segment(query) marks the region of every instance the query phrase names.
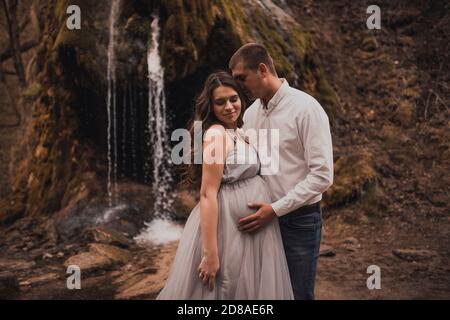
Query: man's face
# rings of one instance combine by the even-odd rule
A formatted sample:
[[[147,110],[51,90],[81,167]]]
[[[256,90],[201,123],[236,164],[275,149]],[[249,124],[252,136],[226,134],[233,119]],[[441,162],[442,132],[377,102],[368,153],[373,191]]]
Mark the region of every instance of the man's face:
[[[252,100],[255,98],[261,98],[261,93],[263,86],[262,80],[257,71],[254,71],[250,69],[245,67],[243,62],[239,62],[232,70],[232,75],[237,82],[241,85],[246,92],[247,96]]]

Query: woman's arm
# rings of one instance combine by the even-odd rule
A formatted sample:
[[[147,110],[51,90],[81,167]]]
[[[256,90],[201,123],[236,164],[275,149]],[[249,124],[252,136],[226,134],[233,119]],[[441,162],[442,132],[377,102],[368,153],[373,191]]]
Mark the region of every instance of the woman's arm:
[[[209,128],[205,135],[205,141],[203,147],[203,159],[200,198],[200,219],[202,243],[203,248],[202,259],[198,270],[200,278],[206,286],[207,283],[212,291],[214,284],[216,274],[219,269],[219,264],[217,238],[218,208],[217,201],[217,196],[223,174],[225,157],[227,148],[227,141],[225,129],[221,126],[216,125]]]

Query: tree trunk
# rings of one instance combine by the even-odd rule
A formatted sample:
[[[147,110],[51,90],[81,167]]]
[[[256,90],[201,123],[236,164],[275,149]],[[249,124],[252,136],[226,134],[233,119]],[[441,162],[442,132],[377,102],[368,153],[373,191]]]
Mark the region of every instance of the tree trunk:
[[[11,51],[14,62],[14,66],[16,70],[19,80],[20,85],[25,88],[26,84],[25,73],[21,55],[20,36],[20,31],[17,19],[17,0],[3,0],[4,7],[8,25],[10,42],[11,47]]]

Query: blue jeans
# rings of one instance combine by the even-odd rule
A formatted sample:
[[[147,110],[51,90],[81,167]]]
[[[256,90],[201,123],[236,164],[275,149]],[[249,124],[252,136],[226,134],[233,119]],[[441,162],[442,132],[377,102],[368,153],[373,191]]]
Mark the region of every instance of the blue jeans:
[[[317,260],[319,255],[320,245],[322,234],[322,214],[320,209],[314,212],[305,214],[300,214],[293,212],[279,218],[280,229],[287,261],[295,300],[314,300],[314,291]]]

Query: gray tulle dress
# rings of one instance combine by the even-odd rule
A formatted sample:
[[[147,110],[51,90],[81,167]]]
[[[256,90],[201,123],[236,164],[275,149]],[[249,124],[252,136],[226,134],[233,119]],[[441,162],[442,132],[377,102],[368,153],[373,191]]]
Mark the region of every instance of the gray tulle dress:
[[[201,281],[197,271],[201,261],[202,247],[200,220],[200,202],[192,210],[185,225],[169,275],[164,287],[156,299],[184,300],[219,299],[233,300],[238,299],[293,299],[293,295],[288,268],[281,237],[278,220],[274,218],[271,223],[257,233],[247,234],[240,232],[236,226],[239,219],[255,212],[246,205],[250,202],[271,202],[270,192],[266,183],[259,174],[260,162],[255,148],[238,138],[235,143],[235,148],[227,154],[222,181],[218,194],[218,249],[220,266],[213,291],[209,290]]]

